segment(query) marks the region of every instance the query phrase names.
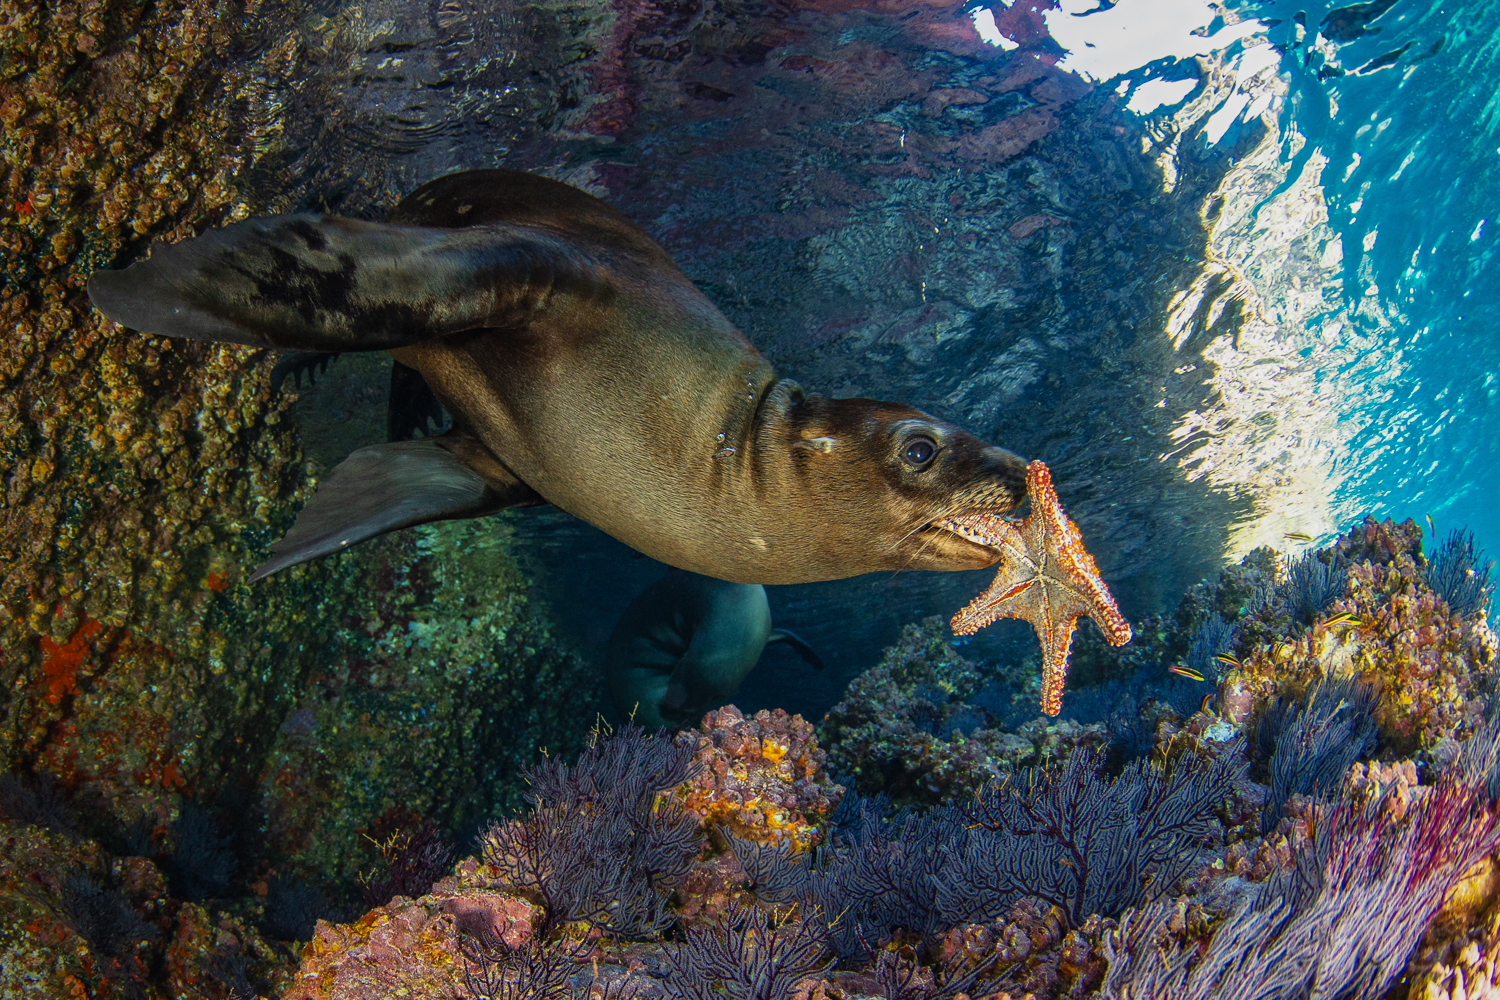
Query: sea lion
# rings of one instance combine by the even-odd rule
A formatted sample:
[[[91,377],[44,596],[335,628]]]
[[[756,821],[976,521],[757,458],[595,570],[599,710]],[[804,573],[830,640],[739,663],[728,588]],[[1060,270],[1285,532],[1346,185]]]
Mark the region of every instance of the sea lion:
[[[574,187],[507,169],[450,174],[417,188],[383,224],[309,213],[247,220],[163,247],[122,271],[96,271],[87,282],[91,300],[106,316],[128,327],[161,335],[306,351],[386,350],[425,379],[455,422],[443,436],[360,448],[333,470],[252,580],[396,528],[546,502],[577,516],[650,557],[679,568],[733,582],[790,584],[902,569],[961,570],[993,565],[997,551],[934,523],[970,512],[1007,513],[1025,496],[1025,461],[924,412],[896,403],[812,396],[774,370],[650,237],[619,211]]]
[[[619,619],[607,646],[605,673],[610,698],[618,712],[650,730],[664,727],[676,729],[694,724],[705,712],[724,705],[756,666],[767,644],[784,642],[818,670],[824,666],[814,650],[792,632],[773,628],[764,586],[727,582],[675,569],[637,595]]]

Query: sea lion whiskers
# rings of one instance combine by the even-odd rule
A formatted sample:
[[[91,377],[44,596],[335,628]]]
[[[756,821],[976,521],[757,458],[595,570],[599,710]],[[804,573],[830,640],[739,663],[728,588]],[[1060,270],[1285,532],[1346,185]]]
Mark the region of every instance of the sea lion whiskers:
[[[905,534],[892,545],[892,551],[898,550],[905,541],[926,528],[939,526],[941,522],[948,521],[957,516],[960,510],[972,504],[972,492],[964,489],[957,494],[934,516]],[[891,575],[892,579],[906,569],[930,547],[939,536],[935,533],[928,538],[924,539],[920,547],[907,558],[906,562],[893,571]]]

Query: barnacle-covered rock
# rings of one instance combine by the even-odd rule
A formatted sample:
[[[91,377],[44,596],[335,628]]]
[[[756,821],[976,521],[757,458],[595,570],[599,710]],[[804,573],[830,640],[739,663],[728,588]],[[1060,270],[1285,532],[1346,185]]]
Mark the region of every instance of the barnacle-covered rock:
[[[1500,1000],[1500,914],[1496,914],[1440,948],[1421,955],[1414,960],[1408,996],[1413,1000]]]
[[[706,831],[725,825],[738,837],[757,842],[782,841],[801,851],[821,840],[819,828],[844,793],[844,787],[833,782],[825,770],[826,753],[820,749],[811,723],[781,710],[761,711],[748,720],[732,705],[707,713],[698,729],[684,731],[675,738],[681,743],[696,745],[695,761],[703,768],[677,791],[685,807],[698,817]]]

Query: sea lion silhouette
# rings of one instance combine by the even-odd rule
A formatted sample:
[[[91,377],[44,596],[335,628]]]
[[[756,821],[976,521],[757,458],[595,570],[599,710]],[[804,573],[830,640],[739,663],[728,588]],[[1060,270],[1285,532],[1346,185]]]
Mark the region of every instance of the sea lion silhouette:
[[[333,470],[252,580],[397,528],[549,502],[661,562],[718,579],[746,583],[791,583],[835,579],[879,570],[981,568],[997,561],[996,551],[932,522],[965,512],[1010,512],[1025,495],[1025,461],[926,413],[899,404],[809,395],[771,366],[640,228],[605,202],[559,182],[511,170],[448,174],[417,189],[381,224],[310,213],[248,220],[153,250],[148,260],[90,276],[87,292],[103,314],[126,326],[160,335],[305,351],[386,350],[420,375],[455,421],[442,436],[362,447]]]
[[[612,633],[607,647],[605,673],[610,698],[618,712],[650,730],[664,727],[677,729],[694,724],[706,711],[723,706],[755,667],[768,643],[786,643],[816,669],[824,668],[821,659],[808,644],[791,632],[773,628],[765,587],[723,581],[675,569],[640,593],[625,610]]]

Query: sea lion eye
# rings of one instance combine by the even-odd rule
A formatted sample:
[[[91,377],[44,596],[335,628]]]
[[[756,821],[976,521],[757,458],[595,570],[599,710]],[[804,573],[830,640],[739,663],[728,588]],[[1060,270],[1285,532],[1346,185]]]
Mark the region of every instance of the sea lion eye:
[[[936,454],[936,444],[930,439],[926,437],[916,437],[907,442],[902,452],[902,459],[908,464],[916,468],[920,468],[928,464]]]

